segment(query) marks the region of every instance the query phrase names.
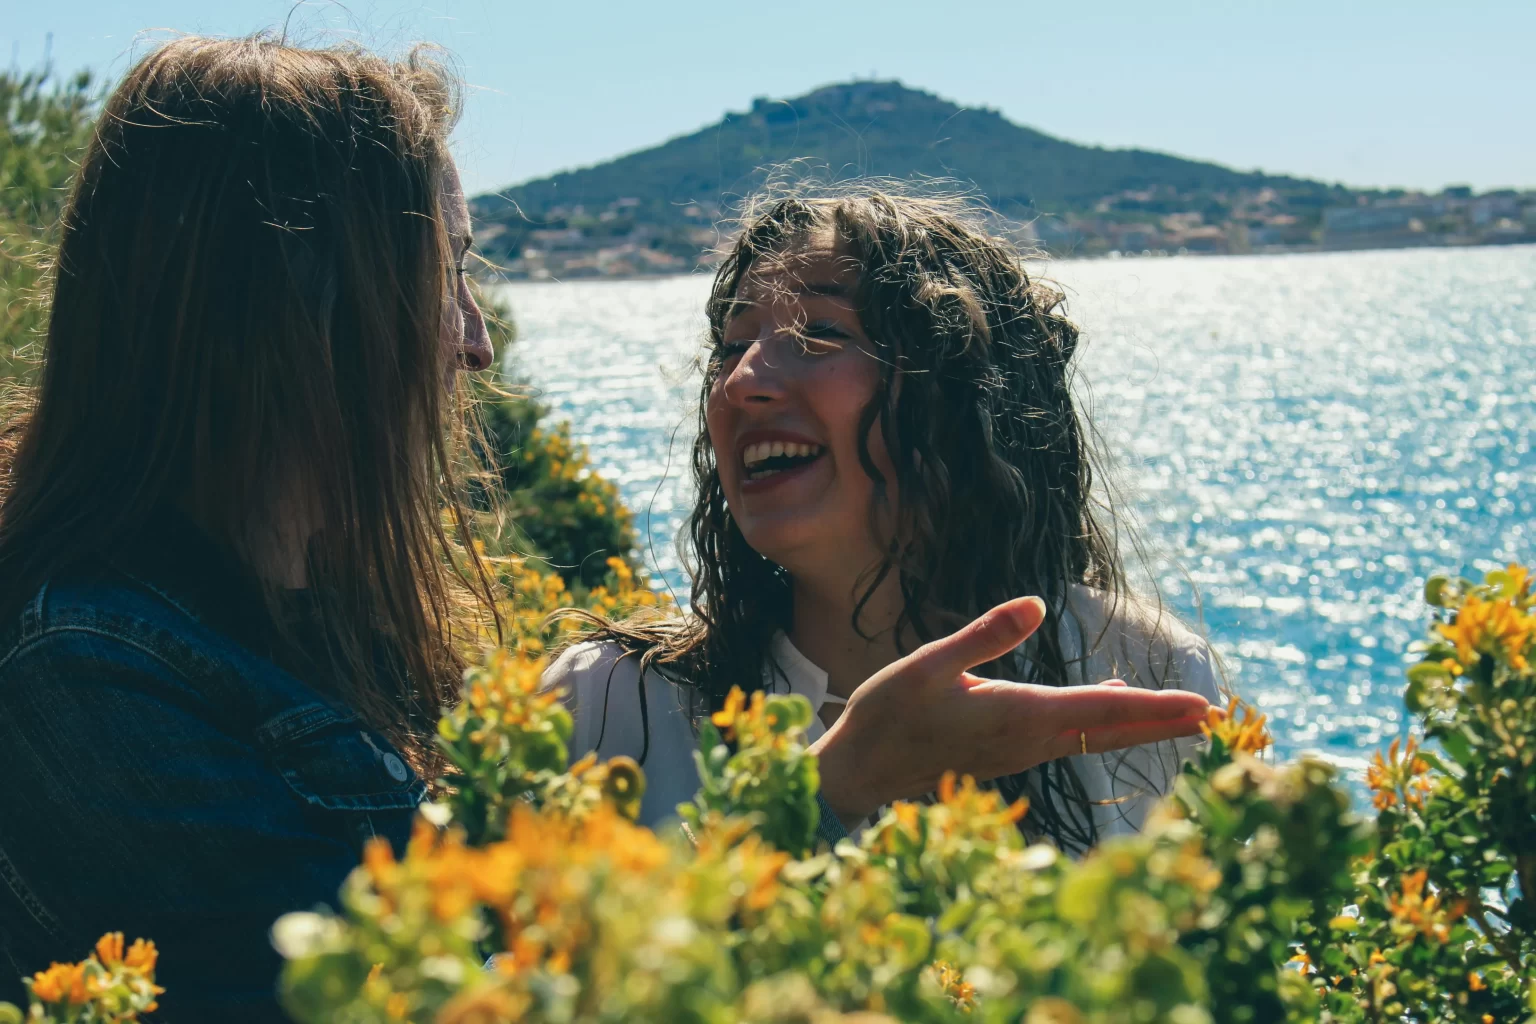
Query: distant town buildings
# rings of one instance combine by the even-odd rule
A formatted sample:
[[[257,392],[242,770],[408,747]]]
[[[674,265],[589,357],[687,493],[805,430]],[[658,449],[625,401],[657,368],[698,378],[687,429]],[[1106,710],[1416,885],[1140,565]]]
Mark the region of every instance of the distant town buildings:
[[[1324,211],[1322,246],[1328,249],[1350,249],[1497,244],[1536,241],[1536,193],[1507,190],[1474,196],[1467,187],[1447,189],[1436,195],[1406,194]]]
[[[1007,231],[1016,241],[1062,257],[1234,254],[1536,242],[1536,191],[1503,190],[1476,195],[1467,187],[1450,187],[1437,194],[1402,192],[1352,193],[1336,190],[1348,206],[1300,202],[1298,195],[1280,195],[1272,187],[1234,193],[1181,194],[1165,186],[1104,196],[1090,211],[1040,214],[1011,224]],[[482,244],[507,253],[498,267],[506,278],[531,280],[647,276],[683,273],[712,264],[725,230],[717,226],[729,212],[697,203],[682,210],[682,223],[664,225],[636,216],[641,200],[625,197],[598,211],[577,206],[552,208],[534,223],[490,222],[476,230]]]

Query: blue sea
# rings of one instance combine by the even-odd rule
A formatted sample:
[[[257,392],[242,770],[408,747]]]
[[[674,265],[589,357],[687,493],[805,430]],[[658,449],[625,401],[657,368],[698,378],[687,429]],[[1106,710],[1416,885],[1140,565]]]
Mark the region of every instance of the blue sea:
[[[1041,268],[1069,294],[1069,311],[1084,329],[1081,397],[1117,465],[1117,485],[1145,540],[1149,574],[1169,604],[1213,640],[1235,688],[1270,716],[1281,756],[1318,752],[1358,777],[1370,752],[1403,731],[1402,671],[1428,621],[1422,586],[1431,573],[1476,574],[1511,560],[1530,560],[1536,521],[1536,247],[1521,247],[1213,258],[1146,258],[1052,263]],[[674,542],[689,491],[687,456],[693,431],[707,279],[697,276],[643,281],[505,285],[521,334],[513,357],[635,509],[655,571],[686,596]]]

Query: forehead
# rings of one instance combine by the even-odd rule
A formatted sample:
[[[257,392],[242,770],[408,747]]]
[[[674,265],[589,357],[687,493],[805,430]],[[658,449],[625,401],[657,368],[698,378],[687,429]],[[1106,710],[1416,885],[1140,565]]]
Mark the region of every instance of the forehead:
[[[459,175],[453,161],[447,160],[440,177],[441,204],[444,226],[452,237],[467,235],[470,225],[470,218]]]
[[[830,237],[814,237],[782,251],[758,256],[741,282],[736,297],[745,305],[816,297],[851,298],[858,283],[859,269],[857,261]]]

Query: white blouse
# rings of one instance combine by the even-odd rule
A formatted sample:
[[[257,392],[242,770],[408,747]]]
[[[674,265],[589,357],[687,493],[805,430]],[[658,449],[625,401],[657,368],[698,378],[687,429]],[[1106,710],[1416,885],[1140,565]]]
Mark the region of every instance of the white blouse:
[[[693,756],[697,740],[685,690],[652,670],[644,678],[644,726],[637,655],[624,656],[617,643],[585,643],[573,646],[545,671],[543,685],[560,688],[575,723],[570,752],[572,761],[594,750],[602,760],[624,754],[641,761],[647,782],[639,821],[651,827],[676,816],[676,805],[692,800],[699,786]],[[1215,663],[1208,645],[1173,618],[1137,601],[1123,600],[1113,609],[1109,595],[1086,587],[1074,587],[1062,619],[1061,642],[1073,686],[1119,677],[1131,685],[1184,689],[1201,694],[1215,705],[1222,700]],[[1100,838],[1138,831],[1152,802],[1168,788],[1179,767],[1201,741],[1196,737],[1109,753],[1070,757],[1089,800]],[[827,674],[801,654],[781,631],[769,648],[773,664],[764,668],[764,689],[803,695],[817,712],[807,729],[806,742],[812,743],[827,731],[819,715],[822,705],[846,703],[827,691]]]

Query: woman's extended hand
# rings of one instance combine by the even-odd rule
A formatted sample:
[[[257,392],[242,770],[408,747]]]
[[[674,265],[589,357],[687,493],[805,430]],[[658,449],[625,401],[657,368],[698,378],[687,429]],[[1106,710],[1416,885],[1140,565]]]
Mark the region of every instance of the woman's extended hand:
[[[947,769],[985,780],[1015,773],[1083,750],[1083,734],[1088,752],[1101,752],[1195,734],[1205,717],[1209,702],[1198,694],[1180,690],[1146,690],[1115,681],[1087,686],[1059,687],[994,680],[973,675],[966,670],[1009,653],[1038,629],[1046,610],[1039,598],[1021,598],[1001,604],[950,636],[923,646],[865,681],[854,691],[843,714],[811,748],[820,758],[823,797],[850,828],[885,803],[933,791]]]

